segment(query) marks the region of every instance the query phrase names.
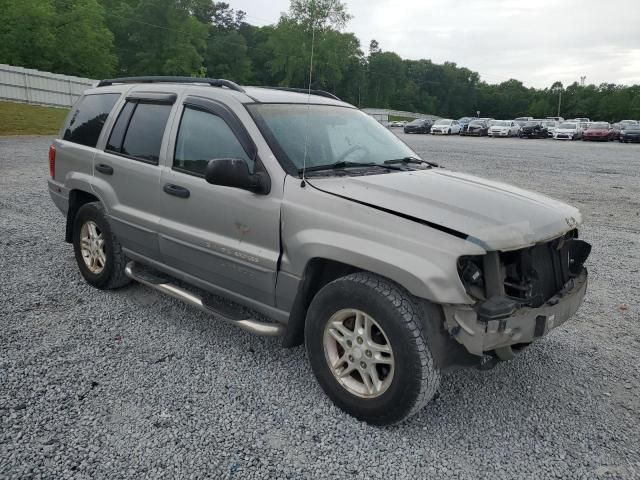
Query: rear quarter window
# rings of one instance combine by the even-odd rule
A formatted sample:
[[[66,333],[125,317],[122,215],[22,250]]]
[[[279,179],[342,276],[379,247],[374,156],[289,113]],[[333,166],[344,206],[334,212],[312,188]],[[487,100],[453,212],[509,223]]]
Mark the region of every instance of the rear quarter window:
[[[109,114],[120,96],[120,93],[109,93],[107,94],[96,94],[84,96],[74,108],[70,114],[68,121],[64,128],[62,139],[75,143],[91,147],[95,147],[105,122]]]

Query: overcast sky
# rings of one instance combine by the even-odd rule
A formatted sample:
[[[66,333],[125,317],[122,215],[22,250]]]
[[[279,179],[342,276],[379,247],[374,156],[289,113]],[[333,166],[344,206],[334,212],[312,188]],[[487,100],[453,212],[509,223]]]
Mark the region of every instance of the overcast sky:
[[[389,0],[346,0],[348,10],[354,17],[345,29],[358,35],[365,53],[372,38],[377,39],[383,50],[396,52],[404,58],[417,59],[426,58],[438,63],[450,60],[480,73],[483,80],[494,84],[514,77],[529,86],[548,87],[557,79],[568,85],[586,75],[586,83],[603,83],[640,84],[640,0],[406,0],[402,2]],[[277,22],[280,12],[288,10],[289,0],[227,0],[233,8],[247,11],[247,22],[258,26]]]

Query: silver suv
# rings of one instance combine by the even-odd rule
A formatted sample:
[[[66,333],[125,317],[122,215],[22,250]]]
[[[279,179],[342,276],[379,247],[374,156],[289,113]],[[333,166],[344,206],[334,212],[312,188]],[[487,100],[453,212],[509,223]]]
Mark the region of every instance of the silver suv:
[[[253,333],[281,337],[286,348],[305,343],[312,369],[325,392],[340,408],[368,422],[381,425],[399,422],[418,411],[436,394],[442,370],[462,366],[490,368],[569,319],[581,305],[587,284],[586,260],[591,247],[577,237],[581,216],[577,209],[547,197],[507,185],[445,170],[419,156],[371,117],[325,92],[239,86],[227,80],[150,77],[106,80],[81,96],[49,152],[51,198],[66,217],[66,241],[73,244],[79,270],[88,283],[102,290],[121,287],[133,279]]]

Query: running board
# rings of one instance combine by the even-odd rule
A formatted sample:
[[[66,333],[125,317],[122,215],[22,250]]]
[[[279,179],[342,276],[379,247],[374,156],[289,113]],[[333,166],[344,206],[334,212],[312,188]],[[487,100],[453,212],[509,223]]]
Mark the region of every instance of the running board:
[[[125,274],[130,278],[142,284],[157,290],[197,308],[202,311],[213,315],[226,322],[237,326],[253,334],[264,336],[280,336],[284,334],[284,325],[277,323],[268,323],[249,318],[242,314],[241,310],[218,301],[213,297],[200,297],[171,283],[170,278],[153,273],[131,261],[125,266]]]

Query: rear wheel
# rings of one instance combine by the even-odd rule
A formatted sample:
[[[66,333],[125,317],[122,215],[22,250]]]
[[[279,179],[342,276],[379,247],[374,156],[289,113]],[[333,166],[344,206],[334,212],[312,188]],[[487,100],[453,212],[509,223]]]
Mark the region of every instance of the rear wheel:
[[[305,331],[305,342],[312,369],[323,390],[341,409],[358,418],[373,424],[382,425],[400,422],[420,410],[436,393],[440,380],[440,373],[435,365],[426,341],[417,309],[409,294],[388,280],[373,274],[360,272],[337,279],[321,289],[310,304]]]
[[[84,205],[79,209],[74,220],[73,239],[74,251],[77,263],[81,273],[85,280],[94,287],[102,289],[111,289],[123,286],[130,282],[124,271],[126,263],[126,259],[119,242],[111,230],[102,205],[98,202],[92,202]]]

